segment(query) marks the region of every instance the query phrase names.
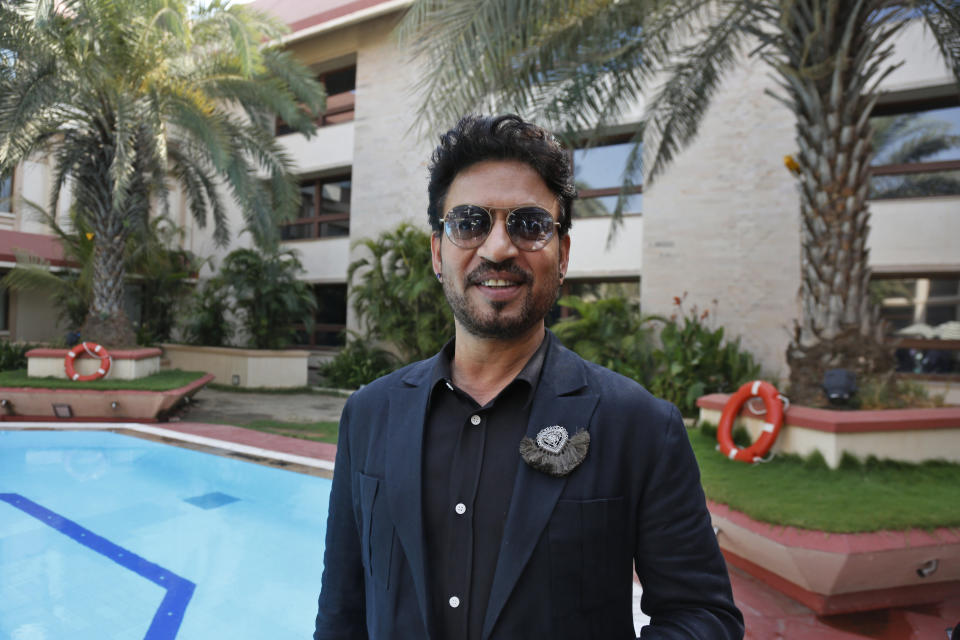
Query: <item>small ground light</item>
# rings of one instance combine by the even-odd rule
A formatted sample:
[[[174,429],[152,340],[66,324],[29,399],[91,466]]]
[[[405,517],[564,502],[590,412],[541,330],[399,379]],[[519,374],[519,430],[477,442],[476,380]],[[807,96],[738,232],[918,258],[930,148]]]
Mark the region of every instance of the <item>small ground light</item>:
[[[937,570],[938,566],[938,559],[933,559],[921,565],[917,570],[917,574],[922,578],[925,578],[933,574]]]
[[[857,391],[856,377],[854,373],[847,369],[830,369],[825,372],[823,382],[821,386],[831,404],[841,405],[848,404]]]
[[[119,403],[118,401],[111,401],[111,408],[114,410],[118,409]]]
[[[231,380],[233,386],[239,386],[240,382],[240,376],[236,374],[233,374]]]
[[[73,417],[72,407],[68,404],[52,404],[52,408],[55,416],[59,418],[68,418]]]

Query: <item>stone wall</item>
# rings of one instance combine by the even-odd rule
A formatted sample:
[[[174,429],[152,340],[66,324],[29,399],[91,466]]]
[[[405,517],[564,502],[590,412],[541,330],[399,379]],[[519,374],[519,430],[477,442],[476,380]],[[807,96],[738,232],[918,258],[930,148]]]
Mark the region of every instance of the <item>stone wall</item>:
[[[710,308],[713,323],[724,326],[729,337],[741,336],[743,345],[756,355],[767,371],[779,376],[786,376],[785,351],[793,318],[799,318],[798,298],[800,263],[799,200],[794,180],[782,162],[785,155],[795,153],[794,118],[788,110],[763,92],[774,85],[763,64],[754,60],[730,74],[715,97],[700,126],[700,135],[653,185],[645,187],[641,300],[644,313],[673,314],[673,297],[687,295],[685,307]]]

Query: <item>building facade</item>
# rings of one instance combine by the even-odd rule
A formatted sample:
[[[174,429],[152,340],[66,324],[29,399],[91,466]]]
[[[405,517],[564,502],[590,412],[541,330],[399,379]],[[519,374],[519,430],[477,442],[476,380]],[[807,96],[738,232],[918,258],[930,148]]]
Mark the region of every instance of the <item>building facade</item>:
[[[712,318],[758,357],[770,375],[786,376],[785,352],[799,308],[800,262],[799,203],[794,177],[784,166],[784,156],[796,153],[794,118],[788,110],[764,93],[775,85],[759,60],[750,59],[728,76],[703,121],[698,137],[650,188],[639,186],[628,200],[622,225],[611,234],[610,222],[631,133],[638,129],[644,105],[637,103],[599,145],[571,151],[582,199],[576,204],[567,292],[585,295],[619,294],[640,299],[643,313],[671,315],[678,296],[686,307],[710,308]],[[427,163],[438,132],[422,136],[415,117],[420,98],[412,91],[421,72],[398,47],[393,30],[411,0],[325,0],[303,4],[290,0],[257,0],[252,6],[272,13],[292,27],[283,44],[315,72],[327,88],[328,104],[312,139],[289,133],[279,121],[276,136],[295,163],[303,200],[299,218],[281,227],[285,246],[298,250],[319,303],[314,331],[300,333],[301,345],[322,351],[342,344],[342,329],[360,327],[348,303],[347,268],[362,250],[353,244],[407,221],[426,228]],[[904,29],[895,46],[904,64],[884,81],[874,124],[886,130],[914,132],[878,145],[869,248],[879,301],[894,330],[917,323],[936,327],[960,318],[960,92],[931,39],[919,24]],[[230,247],[216,248],[210,230],[198,228],[176,198],[171,211],[186,230],[185,248],[214,260],[200,276],[205,277],[232,248],[249,244],[238,209],[231,209],[233,239]],[[37,341],[38,326],[18,320],[43,302],[12,294],[5,301],[9,336]],[[45,170],[41,161],[0,185],[14,196],[42,198]],[[13,213],[0,213],[0,232],[42,233],[15,204]],[[951,144],[931,155],[898,153],[924,135],[945,136]],[[0,235],[0,262],[10,257],[10,236]]]

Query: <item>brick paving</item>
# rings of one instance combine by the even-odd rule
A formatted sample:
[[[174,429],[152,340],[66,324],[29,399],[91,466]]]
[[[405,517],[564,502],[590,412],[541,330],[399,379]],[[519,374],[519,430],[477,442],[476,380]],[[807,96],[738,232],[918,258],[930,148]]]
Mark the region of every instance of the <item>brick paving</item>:
[[[165,429],[263,449],[276,452],[284,453],[333,462],[336,454],[336,445],[267,433],[235,426],[194,422],[170,422],[159,425]]]

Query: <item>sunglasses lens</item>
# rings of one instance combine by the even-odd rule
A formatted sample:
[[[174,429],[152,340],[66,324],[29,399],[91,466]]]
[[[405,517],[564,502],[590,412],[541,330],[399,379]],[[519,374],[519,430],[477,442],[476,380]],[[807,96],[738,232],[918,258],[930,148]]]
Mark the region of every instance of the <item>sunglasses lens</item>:
[[[444,226],[447,237],[455,244],[463,248],[472,248],[480,245],[489,233],[491,226],[490,214],[483,208],[471,205],[459,205],[450,210],[446,215]]]
[[[518,248],[528,251],[535,251],[543,248],[553,237],[555,222],[550,212],[539,207],[522,207],[513,211],[507,219],[507,231],[513,242]]]

